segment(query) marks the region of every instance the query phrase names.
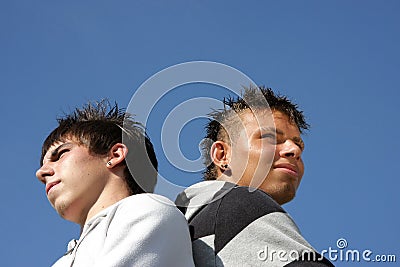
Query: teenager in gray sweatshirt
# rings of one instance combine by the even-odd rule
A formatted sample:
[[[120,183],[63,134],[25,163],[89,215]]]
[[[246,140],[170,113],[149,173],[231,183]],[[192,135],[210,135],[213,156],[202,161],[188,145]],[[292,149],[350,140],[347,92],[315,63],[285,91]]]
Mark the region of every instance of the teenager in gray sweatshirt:
[[[194,258],[196,266],[333,266],[329,261],[316,252],[310,244],[303,238],[294,222],[281,206],[293,199],[304,172],[302,157],[304,146],[301,133],[309,128],[301,111],[285,97],[276,95],[271,89],[250,87],[245,89],[241,97],[224,99],[225,108],[211,113],[211,119],[206,128],[207,132],[203,148],[206,159],[207,169],[204,174],[206,181],[191,186],[178,196],[176,204],[182,207],[188,220],[192,236]]]
[[[91,103],[58,120],[59,124],[44,141],[40,163],[41,167],[35,175],[43,183],[48,200],[61,217],[80,225],[81,233],[78,239],[70,242],[66,253],[52,266],[61,267],[67,266],[82,267],[103,267],[117,266],[121,267],[140,266],[193,266],[190,237],[186,220],[172,202],[165,198],[148,192],[153,192],[157,175],[157,161],[152,144],[140,124],[119,109],[117,105],[111,106],[106,100],[98,103]]]

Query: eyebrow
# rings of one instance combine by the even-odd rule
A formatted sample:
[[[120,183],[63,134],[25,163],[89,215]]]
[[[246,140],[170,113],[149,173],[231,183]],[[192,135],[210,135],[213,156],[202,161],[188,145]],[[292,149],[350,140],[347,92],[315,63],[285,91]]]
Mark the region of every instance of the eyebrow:
[[[302,147],[304,150],[305,144],[302,138],[300,137],[295,136],[291,138],[290,139],[301,144]],[[276,133],[280,135],[284,135],[284,132],[282,130],[278,129],[276,129]]]
[[[52,157],[56,156],[59,152],[60,150],[64,148],[72,145],[72,143],[68,142],[66,143],[64,143],[59,146],[52,151],[50,155],[52,156],[50,157]]]
[[[272,127],[261,127],[260,129],[263,131],[272,131],[276,132],[276,134],[280,135],[284,135],[284,133],[281,129],[277,129],[277,128],[270,126]],[[304,142],[302,138],[300,137],[295,136],[295,137],[290,138],[295,141],[300,142],[304,145]]]
[[[274,127],[270,126],[272,127],[261,127],[260,130],[263,131],[269,131],[278,132],[278,130]],[[279,132],[282,134],[283,134],[283,132]]]

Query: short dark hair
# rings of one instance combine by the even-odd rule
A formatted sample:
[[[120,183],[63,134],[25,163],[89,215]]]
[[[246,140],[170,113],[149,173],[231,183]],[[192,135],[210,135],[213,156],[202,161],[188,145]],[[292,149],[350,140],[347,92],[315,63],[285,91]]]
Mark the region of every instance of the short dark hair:
[[[305,120],[303,113],[296,104],[292,102],[285,96],[277,94],[270,88],[263,86],[252,86],[248,87],[245,86],[241,96],[232,97],[230,96],[223,99],[224,109],[216,110],[208,114],[211,118],[205,127],[206,133],[205,139],[214,142],[219,140],[230,143],[229,137],[225,128],[230,127],[236,123],[235,115],[245,110],[254,108],[269,109],[273,111],[279,111],[287,115],[290,121],[295,123],[301,133],[309,129],[310,125]],[[211,146],[210,142],[204,142],[202,147],[204,162],[207,167],[203,174],[205,180],[215,180],[217,177],[217,168],[210,158],[210,150]],[[263,95],[265,99],[260,99]],[[265,105],[267,101],[268,106]]]
[[[125,178],[131,194],[136,194],[146,192],[153,192],[157,179],[157,173],[158,163],[153,146],[142,124],[133,120],[133,116],[120,109],[117,104],[111,105],[107,99],[97,102],[89,102],[81,108],[76,108],[72,113],[57,119],[59,126],[53,130],[45,140],[42,147],[40,165],[43,165],[43,159],[49,148],[56,142],[63,141],[68,138],[72,138],[82,145],[85,145],[91,153],[99,155],[106,155],[115,143],[124,143],[128,148],[128,153],[124,163],[126,165],[125,174]],[[129,169],[127,162],[133,167]]]

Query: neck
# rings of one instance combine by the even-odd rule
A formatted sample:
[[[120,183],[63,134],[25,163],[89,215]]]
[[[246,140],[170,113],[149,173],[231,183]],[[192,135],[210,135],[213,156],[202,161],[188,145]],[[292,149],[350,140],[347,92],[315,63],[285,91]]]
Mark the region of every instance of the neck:
[[[82,214],[86,214],[86,216],[82,216],[78,224],[80,224],[82,229],[85,224],[92,218],[100,212],[105,209],[125,198],[131,195],[127,185],[123,179],[119,178],[120,179],[112,179],[104,188],[102,192],[96,200],[87,211]]]

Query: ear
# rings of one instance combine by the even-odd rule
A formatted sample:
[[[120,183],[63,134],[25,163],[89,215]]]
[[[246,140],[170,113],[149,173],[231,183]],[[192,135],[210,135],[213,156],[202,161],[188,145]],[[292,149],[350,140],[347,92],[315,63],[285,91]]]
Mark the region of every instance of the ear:
[[[128,152],[128,149],[126,145],[121,143],[117,143],[109,150],[108,155],[107,167],[109,168],[113,168],[118,165],[125,160],[126,157]]]
[[[231,151],[230,146],[226,143],[222,141],[217,141],[212,144],[210,151],[210,154],[212,162],[217,166],[221,172],[226,169],[221,166],[223,165],[228,165],[231,159]]]

